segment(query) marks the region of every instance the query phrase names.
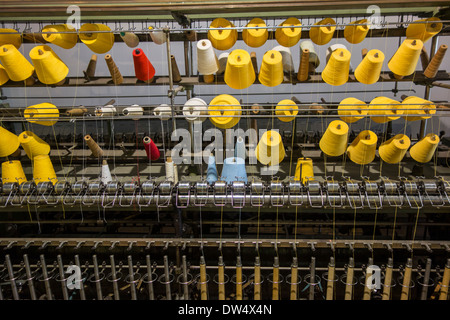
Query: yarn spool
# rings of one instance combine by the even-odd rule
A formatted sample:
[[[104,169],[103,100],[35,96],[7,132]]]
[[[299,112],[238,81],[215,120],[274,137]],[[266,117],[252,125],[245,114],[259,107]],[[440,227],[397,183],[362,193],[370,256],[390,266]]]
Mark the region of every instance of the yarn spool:
[[[133,52],[133,57],[135,73],[137,79],[145,82],[148,83],[152,82],[156,72],[154,67],[149,60],[145,54],[142,50],[143,49],[135,49]]]
[[[265,22],[259,18],[254,18],[245,26],[248,28],[254,28],[252,29],[243,29],[242,33],[242,37],[244,41],[248,46],[256,48],[264,45],[268,38],[268,30],[265,28],[266,26]]]
[[[110,169],[108,164],[106,160],[103,160],[102,162],[101,175],[101,182],[105,185],[108,183],[113,181]]]
[[[86,71],[84,71],[85,77],[88,79],[86,80],[90,80],[90,78],[94,78],[95,74],[96,67],[97,61],[97,55],[93,54],[91,57],[91,58],[86,69]]]
[[[399,101],[394,100],[387,97],[382,96],[374,99],[370,102],[369,107],[368,114],[374,122],[379,123],[384,123],[395,120],[399,119],[401,115],[405,112],[397,109],[403,109]]]
[[[40,104],[34,105],[27,107],[24,111],[24,117],[28,122],[46,126],[52,126],[58,121],[59,115],[59,109],[55,105],[48,103],[42,103]]]
[[[227,50],[234,46],[236,42],[238,37],[238,33],[236,29],[228,29],[224,30],[219,29],[215,30],[208,30],[208,38],[211,42],[213,47],[218,50]],[[223,18],[217,18],[211,22],[210,28],[235,28],[234,24],[227,20]]]
[[[307,180],[308,181],[314,180],[313,163],[312,159],[308,158],[299,158],[297,162],[294,180],[296,181],[300,181],[301,179],[302,184],[306,184]]]
[[[350,25],[346,26],[344,30],[344,36],[346,40],[350,43],[355,44],[362,42],[365,38],[370,28],[368,24],[368,20],[366,19],[362,19],[355,21],[349,23],[353,25]]]
[[[0,47],[0,61],[7,73],[9,77],[12,81],[24,81],[32,77],[35,70],[33,66],[17,49],[14,45],[10,44],[5,44]]]
[[[143,142],[144,146],[147,156],[148,159],[154,161],[158,160],[160,157],[160,152],[158,148],[154,142],[150,137],[147,136],[143,138]]]
[[[181,80],[181,76],[176,60],[174,55],[171,55],[171,62],[172,78],[173,82],[180,82]]]
[[[379,154],[382,160],[388,163],[393,164],[399,163],[402,160],[411,144],[409,137],[403,134],[397,134],[392,138],[382,143],[379,148]]]
[[[172,110],[170,106],[166,104],[161,104],[161,105],[155,108],[154,107],[153,114],[156,116],[160,118],[160,120],[166,121],[170,119],[172,116]]]
[[[294,65],[292,55],[290,49],[286,47],[281,46],[277,46],[272,49],[280,52],[282,56],[283,71],[287,73],[293,73],[295,69],[294,70]]]
[[[275,32],[275,37],[278,43],[282,46],[287,47],[291,47],[297,44],[301,37],[301,23],[298,19],[294,17],[290,17],[284,21],[278,26],[283,28],[277,28]]]
[[[102,24],[93,24],[87,23],[82,25],[79,31],[79,37],[82,42],[93,52],[98,54],[102,54],[108,52],[113,47],[114,43],[114,36],[113,32],[104,32],[112,30],[106,25]]]
[[[108,69],[112,78],[112,80],[115,85],[121,85],[119,84],[123,83],[123,78],[120,72],[111,55],[110,54],[106,54],[108,55],[105,55],[105,61],[108,67]]]
[[[18,183],[19,185],[27,181],[21,162],[17,160],[12,160],[14,161],[7,161],[2,163],[2,182],[3,184],[10,183]]]
[[[235,152],[234,156],[237,158],[246,159],[246,150],[245,141],[240,135],[236,140],[235,148]]]
[[[279,164],[284,159],[285,155],[285,151],[281,136],[278,132],[273,130],[269,130],[264,133],[261,138],[255,150],[256,158],[257,156],[258,161],[264,165],[274,166]]]
[[[227,64],[225,71],[224,80],[226,84],[230,87],[234,89],[243,89],[247,88],[253,84],[256,78],[255,74],[249,53],[244,50],[240,49],[236,49],[231,52],[228,57]]]
[[[357,81],[361,83],[368,84],[372,84],[377,82],[379,78],[381,71],[384,59],[384,54],[380,50],[374,49],[369,51],[355,70],[354,74]]]
[[[358,164],[364,165],[369,163],[373,161],[375,157],[377,142],[378,139],[376,134],[369,130],[365,130],[360,132],[360,133],[353,141],[347,149],[347,153],[350,160]]]
[[[103,157],[104,153],[102,149],[100,147],[90,135],[85,135],[84,139],[87,145],[91,151],[93,156],[99,158]]]
[[[164,30],[157,28],[153,28],[151,25],[148,29],[150,30],[150,36],[152,40],[155,44],[160,45],[166,42],[167,41],[167,37],[165,32],[164,31]]]
[[[389,69],[396,75],[401,77],[411,75],[415,71],[417,63],[418,63],[423,45],[422,41],[418,39],[405,39],[402,43],[388,63]]]
[[[225,158],[221,174],[221,180],[225,181],[229,184],[235,181],[242,181],[246,183],[248,182],[244,159],[235,157]]]
[[[49,155],[38,155],[33,158],[33,178],[35,183],[37,184],[40,182],[45,182],[47,181],[52,182],[53,186],[57,181],[57,179],[55,171],[51,161]]]
[[[217,127],[223,129],[228,129],[236,125],[239,121],[242,113],[240,104],[238,100],[232,96],[227,94],[223,94],[214,98],[210,103],[208,107],[208,112],[210,117],[210,121]]]
[[[407,39],[419,39],[424,43],[430,39],[441,31],[443,26],[440,19],[436,17],[429,17],[431,18],[417,20],[412,23],[407,27],[406,31],[406,35]],[[425,23],[416,23],[423,21]]]
[[[284,99],[278,103],[275,109],[275,113],[279,120],[284,122],[288,122],[293,121],[298,113],[298,105],[293,101],[289,99]]]
[[[65,81],[65,79],[69,72],[69,69],[66,65],[47,44],[34,47],[30,52],[29,55],[34,65],[37,76],[40,82],[48,85],[61,84]]]
[[[7,157],[11,155],[17,151],[19,147],[20,143],[17,135],[0,126],[0,157]]]
[[[220,54],[218,58],[219,67],[217,73],[219,75],[224,73],[226,68],[228,58],[229,54],[228,52],[224,52]]]
[[[88,109],[86,107],[82,106],[79,106],[81,107],[71,109],[66,111],[66,116],[71,117],[82,116],[87,113],[88,113]]]
[[[432,158],[439,143],[440,139],[436,134],[430,133],[410,148],[410,153],[411,157],[416,161],[421,163],[425,163],[429,162]]]
[[[275,50],[269,50],[264,54],[259,74],[258,78],[261,84],[269,87],[273,87],[278,85],[282,83],[284,77],[282,60],[282,56],[280,52]]]
[[[300,81],[305,81],[308,79],[309,75],[309,64],[310,66],[309,60],[309,56],[310,54],[308,49],[303,49],[301,52],[300,58],[300,62],[299,69],[297,75],[297,79]]]
[[[120,36],[124,42],[128,47],[133,48],[137,47],[139,44],[139,38],[136,34],[129,32],[120,32]]]
[[[448,47],[447,45],[441,45],[434,56],[433,56],[431,60],[427,66],[424,72],[424,75],[428,78],[434,78],[436,75],[438,71],[440,65],[443,59],[445,54]]]
[[[329,156],[338,156],[342,155],[346,151],[348,138],[348,125],[344,122],[340,120],[333,120],[328,126],[319,143],[319,146],[323,153]]]
[[[348,80],[349,75],[350,61],[351,54],[348,50],[344,49],[337,49],[331,54],[330,58],[321,75],[322,79],[329,85],[337,86],[345,84]]]
[[[4,28],[0,28],[0,46],[2,46],[6,44],[9,44],[14,46],[18,49],[19,49],[22,43],[22,37],[20,33],[17,30],[13,29]]]
[[[302,51],[306,49],[309,51],[309,57],[310,67],[311,65],[315,68],[314,69],[318,67],[320,64],[320,60],[315,50],[314,44],[313,42],[309,40],[305,40],[300,43],[300,52],[304,52]]]
[[[333,37],[336,27],[336,23],[334,19],[330,18],[326,18],[314,24],[311,28],[309,32],[309,36],[312,42],[313,42],[318,45],[324,45],[331,41]],[[319,27],[314,27],[314,26],[318,26]]]
[[[76,30],[71,25],[65,24],[61,24],[57,25],[47,25],[41,30],[44,40],[65,49],[71,49],[76,45],[78,40],[78,36]]]
[[[0,86],[4,84],[9,81],[9,77],[7,72],[5,68],[1,65],[0,66]]]
[[[95,116],[101,117],[105,116],[106,117],[111,117],[115,115],[117,111],[116,108],[112,105],[104,105],[106,106],[96,107],[94,114],[95,112]]]
[[[358,121],[366,116],[368,112],[367,104],[361,100],[351,97],[342,100],[338,107],[338,114],[341,120],[345,121],[347,123],[353,123]]]
[[[219,62],[213,48],[211,41],[207,40],[202,40],[197,42],[197,66],[199,73],[203,74],[205,82],[210,83],[212,82],[214,78],[213,74],[219,70]]]
[[[171,157],[167,157],[165,164],[166,180],[175,183],[179,182],[178,181],[178,175],[177,171],[176,166],[173,161]]]
[[[208,159],[208,164],[206,178],[206,180],[210,185],[218,180],[218,173],[217,171],[215,157],[212,155],[210,155]]]
[[[410,96],[405,98],[402,102],[402,109],[408,109],[403,111],[404,118],[408,121],[412,121],[429,119],[432,115],[436,113],[436,107],[431,101],[427,100],[414,96]]]
[[[38,155],[48,155],[50,151],[50,145],[44,141],[34,133],[30,131],[23,131],[18,137],[20,143],[27,155],[31,160]]]
[[[187,101],[186,102],[183,107],[183,114],[188,122],[191,123],[198,121],[202,122],[206,120],[205,114],[206,116],[208,113],[208,109],[207,104],[203,99],[197,98],[192,98]]]

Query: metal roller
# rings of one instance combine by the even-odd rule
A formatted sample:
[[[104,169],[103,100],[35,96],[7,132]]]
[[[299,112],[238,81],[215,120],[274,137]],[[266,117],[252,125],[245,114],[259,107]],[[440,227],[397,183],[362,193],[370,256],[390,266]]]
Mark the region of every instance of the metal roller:
[[[170,204],[172,196],[173,183],[170,181],[165,181],[160,183],[157,189],[158,190],[158,194],[156,204],[159,207],[166,207]]]
[[[264,191],[265,187],[263,183],[261,182],[251,182],[250,185],[250,197],[251,205],[254,206],[262,206],[264,203]]]
[[[36,185],[34,181],[27,181],[20,184],[19,188],[20,194],[25,195],[32,191],[36,189]]]
[[[344,181],[343,184],[344,185],[346,190],[348,194],[355,194],[360,193],[360,187],[359,183],[352,180],[346,180],[348,181]]]
[[[79,194],[84,191],[87,190],[88,186],[86,182],[84,181],[76,181],[76,182],[72,184],[72,190],[75,194]]]
[[[290,204],[294,206],[298,206],[302,204],[303,202],[303,187],[300,181],[290,181],[288,185],[288,190],[289,200]]]
[[[214,204],[217,206],[224,206],[227,202],[227,183],[224,181],[216,181],[214,184],[213,193],[214,191]]]
[[[3,184],[2,191],[3,194],[8,195],[13,192],[17,191],[19,188],[19,184],[16,182],[10,182]]]
[[[418,192],[418,186],[416,182],[414,181],[406,180],[404,180],[400,182],[400,185],[405,193],[412,194],[414,194]]]
[[[324,189],[326,189],[328,193],[340,193],[341,189],[341,187],[338,181],[332,180],[326,180],[324,183]]]
[[[235,208],[241,208],[245,206],[246,186],[244,182],[240,181],[233,181],[231,185],[231,196],[232,206]]]
[[[71,189],[71,185],[66,181],[57,181],[54,186],[54,193],[58,195],[61,195],[67,192]]]
[[[379,194],[379,187],[377,182],[367,180],[363,180],[363,185],[366,193],[370,195],[374,195]]]
[[[197,206],[202,206],[206,205],[208,198],[209,190],[209,186],[207,182],[205,181],[199,181],[201,182],[196,182],[194,185],[194,205]]]
[[[307,190],[311,193],[315,193],[323,191],[322,190],[322,188],[320,182],[313,180],[311,180],[306,182],[306,186]]]
[[[284,186],[282,182],[276,181],[271,181],[269,186],[270,194],[270,200],[272,205],[275,206],[283,206],[284,204]]]
[[[139,186],[137,183],[138,182],[125,182],[124,184],[123,182],[123,187],[122,189],[124,193],[129,194],[134,194]]]
[[[149,180],[142,183],[141,186],[142,193],[146,194],[153,194],[153,193],[155,189],[155,185],[154,181]]]
[[[423,179],[419,181],[422,189],[423,187],[424,192],[431,193],[438,193],[439,182],[437,180],[431,179]]]
[[[43,181],[45,182],[40,182],[36,185],[36,189],[38,193],[39,194],[43,194],[48,193],[52,191],[53,191],[53,186],[52,182],[48,181]]]
[[[107,193],[116,193],[121,190],[122,185],[121,184],[119,181],[112,181],[107,183],[105,189]]]
[[[189,204],[190,198],[191,186],[190,182],[179,182],[176,189],[176,206],[179,208],[186,208]]]
[[[394,195],[399,193],[399,191],[397,183],[391,180],[387,179],[382,179],[381,181],[381,185],[385,194],[390,195]]]

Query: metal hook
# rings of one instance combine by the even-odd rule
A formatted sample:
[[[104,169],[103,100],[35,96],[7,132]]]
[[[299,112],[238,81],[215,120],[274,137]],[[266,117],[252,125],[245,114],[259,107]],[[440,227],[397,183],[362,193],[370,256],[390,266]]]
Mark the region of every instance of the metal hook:
[[[34,241],[27,241],[25,245],[22,247],[20,248],[23,249],[28,249],[31,245],[32,243],[33,245]]]
[[[52,241],[45,241],[38,249],[38,250],[42,250],[46,248],[51,242]]]
[[[74,249],[75,250],[79,250],[81,247],[85,242],[86,241],[82,241],[78,242]]]
[[[109,246],[109,250],[113,250],[114,249],[116,245],[120,243],[119,241],[113,241],[110,247]]]
[[[92,250],[96,250],[99,245],[102,244],[102,241],[96,241],[98,242],[94,242],[94,246],[90,249]]]
[[[390,244],[384,244],[384,245],[387,249],[389,252],[393,252],[393,249]]]
[[[333,253],[335,252],[335,247],[333,242],[331,241],[330,241],[326,244],[330,245],[330,248]]]
[[[131,251],[133,246],[136,242],[137,241],[128,241],[129,245],[127,249],[127,251]]]
[[[60,242],[60,243],[56,248],[56,250],[60,250],[65,246],[63,245],[67,244],[67,241],[64,241]]]
[[[403,243],[402,246],[406,247],[406,248],[408,252],[412,252],[412,249],[410,245],[406,243]]]
[[[2,250],[7,250],[11,249],[13,245],[17,243],[17,241],[13,241],[9,242],[9,244]]]
[[[309,244],[313,253],[314,252],[316,251],[315,244],[317,244],[317,242],[307,242],[308,246]]]
[[[147,241],[147,245],[145,249],[148,250],[150,250],[152,243],[154,243],[154,241]]]
[[[346,242],[345,245],[347,245],[349,249],[353,254],[354,251],[354,246],[353,248],[354,243],[350,242]]]
[[[432,253],[433,251],[430,246],[430,245],[426,243],[422,243],[422,247],[423,245],[426,249],[428,253]]]
[[[370,252],[373,252],[373,248],[371,244],[367,243],[365,245]]]

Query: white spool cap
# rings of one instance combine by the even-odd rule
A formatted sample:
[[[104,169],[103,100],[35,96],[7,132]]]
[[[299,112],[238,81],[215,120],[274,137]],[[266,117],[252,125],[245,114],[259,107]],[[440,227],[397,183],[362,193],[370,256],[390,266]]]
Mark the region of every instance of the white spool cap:
[[[199,116],[207,115],[207,104],[203,99],[197,98],[191,98],[184,104],[183,109],[183,114],[188,122],[192,123],[196,121],[200,121],[202,122],[206,120],[206,117],[201,117]]]
[[[289,48],[282,46],[277,46],[272,49],[280,52],[282,56],[282,60],[283,68],[284,72],[289,73],[295,72],[294,65],[291,52]]]
[[[155,116],[157,116],[161,118],[161,120],[168,120],[171,118],[172,114],[170,106],[166,104],[161,104],[161,105],[155,108],[153,112]]]

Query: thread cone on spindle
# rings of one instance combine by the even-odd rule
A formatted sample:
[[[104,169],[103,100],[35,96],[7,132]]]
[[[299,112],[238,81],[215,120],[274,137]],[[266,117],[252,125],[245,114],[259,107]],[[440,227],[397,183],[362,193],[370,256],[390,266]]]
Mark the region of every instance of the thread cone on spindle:
[[[95,75],[97,60],[97,55],[93,54],[88,64],[87,68],[85,72],[85,76],[86,76],[89,78],[93,78]]]
[[[338,107],[338,115],[340,115],[340,118],[347,123],[353,123],[363,118],[367,115],[368,111],[367,104],[361,100],[351,97],[342,100]]]
[[[213,47],[218,50],[227,50],[234,46],[237,40],[238,34],[237,29],[226,29],[222,30],[219,28],[235,28],[234,24],[226,19],[222,18],[217,18],[211,22],[210,28],[219,30],[208,30],[208,38],[211,42]]]
[[[172,116],[172,110],[170,106],[166,104],[162,104],[153,109],[153,114],[158,117],[162,120],[165,121],[169,120]]]
[[[21,162],[17,160],[12,160],[14,161],[7,161],[2,163],[2,182],[3,184],[10,183],[16,183],[20,184],[27,181]]]
[[[287,122],[293,121],[298,113],[298,108],[297,104],[293,101],[289,99],[284,99],[278,103],[275,109],[276,111],[275,110],[276,115],[280,121]]]
[[[120,72],[111,55],[110,54],[106,54],[108,55],[105,55],[105,60],[112,78],[113,82],[116,85],[120,85],[122,82],[123,84],[123,77]]]
[[[24,81],[30,78],[33,74],[35,70],[33,66],[17,49],[14,45],[10,44],[6,44],[0,47],[0,61],[7,73],[9,77],[12,81]]]
[[[17,135],[0,126],[0,157],[7,157],[11,155],[16,152],[16,151],[19,147],[20,143]]]
[[[281,23],[275,32],[275,37],[278,43],[282,46],[287,47],[291,47],[297,44],[301,37],[301,23],[298,19],[294,17],[290,17]]]
[[[69,72],[69,69],[66,65],[47,44],[34,47],[29,54],[32,61],[34,65],[36,73],[40,82],[49,85],[58,84],[64,81]]]
[[[415,71],[420,55],[423,45],[423,41],[416,39],[405,39],[402,43],[388,63],[389,68],[395,75],[400,76],[406,76],[411,75]]]
[[[76,30],[71,25],[65,24],[61,24],[59,25],[48,25],[43,28],[41,32],[44,39],[45,40],[62,48],[67,49],[71,49],[76,45],[78,40],[78,36]]]
[[[336,22],[334,19],[330,18],[326,18],[322,20],[314,24],[314,25],[318,27],[311,27],[309,34],[311,41],[318,45],[324,45],[331,41],[333,37],[336,27]]]
[[[181,81],[181,77],[176,60],[174,56],[172,54],[171,56],[171,60],[172,74],[172,78],[174,82],[178,82]]]
[[[283,70],[285,72],[289,74],[289,73],[293,73],[295,69],[294,70],[294,65],[292,55],[290,49],[286,47],[282,46],[277,46],[272,49],[280,52],[282,56]]]
[[[427,100],[414,96],[407,96],[402,102],[402,108],[407,110],[403,111],[404,118],[408,121],[413,121],[429,119],[432,115],[436,113],[436,107],[431,101]]]
[[[143,138],[143,142],[144,146],[147,156],[148,159],[154,161],[158,160],[160,157],[160,152],[158,148],[151,138],[147,136]]]
[[[171,157],[167,157],[165,164],[166,180],[171,182],[176,183],[178,182],[176,178],[177,174],[175,173],[176,169],[176,167]]]
[[[154,67],[145,54],[142,50],[143,49],[135,49],[133,52],[133,57],[135,73],[137,79],[148,83],[152,81],[154,77],[156,72]]]
[[[379,123],[384,123],[395,120],[399,119],[403,115],[404,111],[398,109],[402,109],[401,102],[391,99],[387,97],[382,96],[373,99],[370,103],[369,106],[368,114],[374,122]]]
[[[54,185],[57,181],[57,177],[52,163],[50,159],[49,155],[38,155],[33,158],[33,178],[35,183],[37,184],[40,182],[50,181]]]
[[[255,152],[258,161],[264,165],[274,166],[279,164],[284,159],[285,155],[285,151],[281,136],[277,131],[273,130],[269,130],[264,133],[261,138],[256,147]]]
[[[377,142],[378,139],[376,134],[369,130],[364,130],[356,137],[347,149],[347,153],[350,160],[358,164],[364,165],[369,163],[373,161],[375,157]]]
[[[228,58],[229,54],[228,52],[224,52],[219,55],[218,60],[219,67],[217,73],[219,75],[223,74],[225,71]]]
[[[84,137],[84,139],[87,145],[91,151],[93,156],[99,158],[103,157],[104,153],[102,149],[100,147],[89,134]]]
[[[441,45],[434,56],[433,56],[431,60],[427,66],[424,72],[424,75],[428,78],[433,78],[435,77],[442,62],[445,54],[448,47],[447,45]]]
[[[71,109],[66,111],[66,116],[73,117],[78,116],[82,116],[88,112],[88,109],[83,106],[79,106],[81,107],[73,108]]]
[[[348,42],[353,44],[357,44],[363,41],[365,38],[369,30],[368,20],[366,19],[362,19],[355,21],[349,23],[353,25],[350,25],[346,26],[344,30],[344,36]]]
[[[32,160],[35,156],[40,155],[48,155],[50,151],[50,145],[44,141],[34,133],[30,131],[23,131],[19,136],[19,141],[21,145],[25,151],[28,157]]]
[[[244,159],[235,157],[225,158],[221,174],[221,179],[229,184],[235,181],[239,181],[248,182]]]
[[[282,83],[284,77],[282,60],[282,56],[280,52],[275,50],[269,50],[264,54],[258,78],[261,84],[269,87],[273,87],[278,85]]]
[[[409,137],[403,134],[397,134],[392,138],[382,143],[379,148],[379,154],[382,160],[388,163],[393,164],[399,163],[402,160],[411,144]]]
[[[303,40],[305,41],[300,42],[300,52],[304,52],[302,51],[306,49],[309,51],[309,57],[310,67],[311,65],[315,68],[314,69],[318,67],[320,64],[320,60],[315,50],[314,44],[312,41],[308,40]]]
[[[209,83],[213,81],[214,77],[213,74],[219,71],[219,62],[213,48],[211,41],[204,39],[206,40],[201,40],[197,42],[197,66],[199,73],[204,75],[205,82]],[[226,60],[228,62],[228,56]],[[224,71],[227,69],[225,67]]]
[[[131,32],[120,32],[120,36],[124,42],[128,47],[133,48],[137,47],[139,44],[139,37],[135,34]]]
[[[155,28],[151,26],[147,28],[150,30],[150,36],[153,42],[158,45],[161,45],[167,41],[167,37],[165,31],[160,28]]]
[[[208,163],[206,180],[210,185],[218,180],[218,173],[217,171],[215,157],[212,155],[210,155],[208,159]]]
[[[7,72],[5,68],[1,65],[0,66],[0,86],[4,84],[10,80]]]
[[[236,125],[239,121],[242,113],[240,104],[238,100],[232,96],[227,94],[223,94],[214,98],[210,103],[208,107],[208,112],[210,117],[210,121],[217,127],[223,129],[228,129]]]
[[[17,30],[13,29],[4,28],[0,28],[0,46],[2,46],[6,44],[9,44],[14,46],[18,49],[19,49],[22,43],[22,37],[20,33]]]
[[[308,49],[303,49],[301,52],[300,58],[300,62],[297,78],[300,81],[305,81],[308,79],[309,75],[309,67],[310,63],[309,60],[309,56],[310,54]]]
[[[409,39],[419,39],[423,42],[426,42],[441,31],[443,27],[443,23],[441,23],[439,18],[435,17],[429,17],[431,18],[417,20],[410,24],[407,28],[406,33],[406,37]],[[423,23],[417,23],[419,22],[425,22]]]
[[[350,61],[351,54],[348,50],[340,48],[336,50],[331,54],[330,58],[321,75],[322,79],[329,85],[337,86],[345,84],[348,80],[349,75]]]
[[[340,120],[333,120],[328,126],[319,143],[320,148],[326,155],[331,156],[338,156],[342,155],[346,151],[348,138],[348,125],[344,122]]]
[[[438,146],[440,139],[436,134],[430,133],[410,148],[410,153],[411,157],[416,161],[421,163],[425,163],[429,162],[432,158]]]
[[[206,120],[205,114],[206,116],[208,113],[208,109],[207,104],[203,99],[197,98],[192,98],[187,101],[186,102],[183,107],[183,114],[188,122],[191,123],[198,121],[202,122]]]
[[[368,84],[372,84],[377,82],[379,78],[383,64],[384,58],[384,54],[380,50],[374,49],[369,51],[355,70],[354,74],[356,79],[361,83]]]
[[[79,31],[79,37],[82,42],[93,52],[98,54],[102,54],[108,52],[113,47],[114,43],[114,36],[113,32],[106,32],[111,30],[107,25],[101,24],[93,24],[87,23],[82,25]]]
[[[101,182],[106,185],[108,183],[113,181],[110,169],[108,164],[106,160],[103,160],[102,162],[101,175]]]
[[[256,79],[255,72],[251,61],[250,54],[246,51],[241,49],[237,49],[232,51],[228,57],[227,64],[225,71],[224,80],[226,84],[230,87],[234,89],[245,89],[252,85]]]
[[[244,29],[242,32],[242,37],[244,41],[248,46],[256,48],[264,45],[268,38],[268,30],[265,28],[266,26],[265,22],[259,18],[253,18],[245,27],[251,29]]]
[[[314,180],[313,163],[312,159],[310,158],[299,158],[297,162],[295,173],[295,177],[294,180],[297,181],[301,181],[305,185],[307,181]]]
[[[34,105],[27,107],[24,111],[24,117],[28,122],[46,126],[52,126],[58,121],[59,117],[59,109],[55,105],[48,103],[39,103],[41,104]]]

